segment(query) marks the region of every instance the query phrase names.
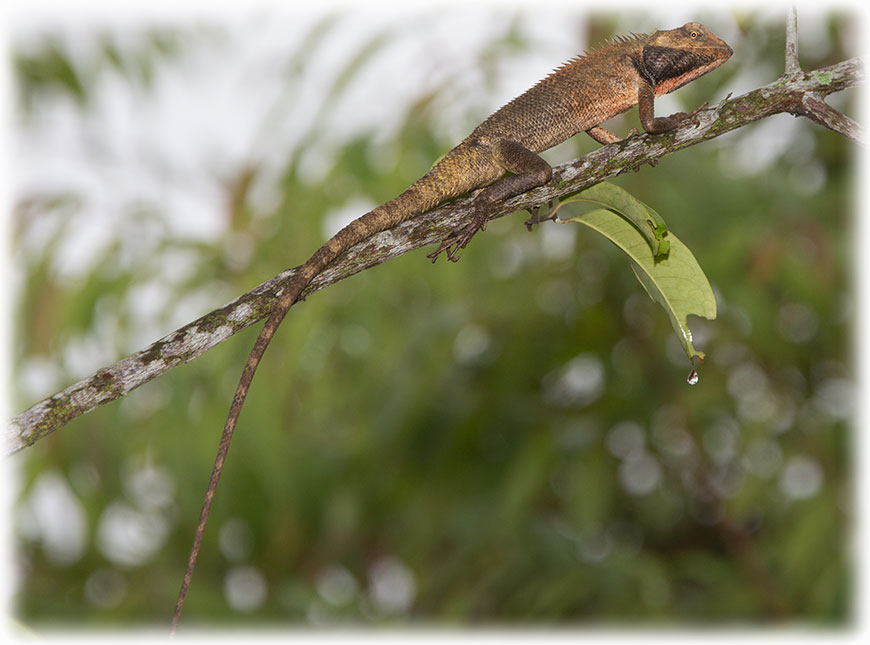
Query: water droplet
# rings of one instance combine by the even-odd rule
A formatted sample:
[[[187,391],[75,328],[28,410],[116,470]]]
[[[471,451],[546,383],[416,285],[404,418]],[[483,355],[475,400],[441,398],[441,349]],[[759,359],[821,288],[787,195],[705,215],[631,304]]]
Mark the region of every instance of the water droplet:
[[[687,378],[687,383],[690,385],[696,385],[699,380],[699,376],[695,369],[692,369]]]

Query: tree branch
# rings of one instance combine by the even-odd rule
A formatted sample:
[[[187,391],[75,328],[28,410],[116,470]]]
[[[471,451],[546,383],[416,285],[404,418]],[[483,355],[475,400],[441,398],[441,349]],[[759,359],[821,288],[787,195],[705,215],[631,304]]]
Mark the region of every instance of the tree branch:
[[[490,219],[502,217],[518,210],[539,206],[660,158],[668,154],[713,138],[779,112],[805,116],[861,143],[866,137],[859,126],[827,105],[819,98],[854,86],[863,80],[863,65],[860,59],[854,58],[807,74],[797,71],[770,84],[702,111],[678,129],[656,136],[644,134],[602,147],[589,154],[555,168],[552,182],[494,206]],[[178,329],[145,348],[43,400],[13,418],[7,432],[5,452],[10,455],[47,436],[73,419],[97,407],[125,395],[135,388],[196,357],[267,315],[284,286],[296,269],[285,271],[231,302]],[[441,207],[372,237],[352,248],[315,279],[304,293],[308,294],[409,251],[439,241],[471,219],[470,198],[465,198]]]
[[[798,78],[802,72],[799,62],[798,51],[797,16],[796,7],[792,5],[787,15],[786,22],[786,37],[785,54],[784,77],[791,79]]]
[[[824,101],[813,93],[807,93],[802,98],[801,107],[796,113],[809,118],[817,123],[842,135],[859,144],[866,145],[866,135],[862,127],[856,122],[827,105]],[[793,4],[788,13],[786,23],[785,67],[782,79],[796,80],[804,76],[799,62],[798,49],[797,15],[796,8]]]
[[[813,94],[809,93],[803,96],[801,104],[802,108],[801,114],[821,125],[848,138],[857,143],[866,146],[867,142],[866,133],[861,125],[833,108]]]

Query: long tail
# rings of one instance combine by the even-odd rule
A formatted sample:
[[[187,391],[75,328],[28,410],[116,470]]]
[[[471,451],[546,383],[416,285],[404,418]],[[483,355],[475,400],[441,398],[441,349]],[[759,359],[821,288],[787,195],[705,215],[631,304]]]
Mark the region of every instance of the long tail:
[[[400,195],[347,225],[315,252],[299,270],[280,296],[256,340],[245,365],[230,407],[203,503],[192,546],[173,616],[170,634],[175,633],[202,541],[206,523],[236,424],[253,378],[262,357],[272,338],[289,310],[312,280],[343,252],[371,236],[416,216],[451,198],[466,192],[473,187],[445,181],[448,169],[452,165],[462,161],[463,155],[455,148],[426,174]]]

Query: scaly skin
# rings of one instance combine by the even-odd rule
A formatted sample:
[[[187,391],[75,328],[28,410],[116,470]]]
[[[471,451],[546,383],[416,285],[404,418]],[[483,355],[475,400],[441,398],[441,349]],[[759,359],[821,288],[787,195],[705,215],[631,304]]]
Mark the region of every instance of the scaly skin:
[[[323,245],[302,265],[280,296],[251,351],[232,402],[203,505],[192,550],[173,619],[173,632],[178,620],[201,541],[210,507],[236,423],[258,363],[284,316],[310,282],[343,252],[365,239],[415,217],[448,200],[479,188],[485,188],[475,197],[473,222],[448,238],[430,256],[434,261],[443,250],[453,262],[475,233],[485,227],[489,205],[549,182],[552,168],[537,154],[584,131],[602,144],[620,140],[599,124],[637,105],[642,126],[646,132],[659,133],[673,129],[691,115],[679,113],[666,117],[654,117],[653,106],[654,96],[670,92],[721,65],[733,54],[731,48],[699,23],[689,23],[677,29],[615,39],[600,48],[573,59],[490,116],[427,173],[400,195],[350,223]],[[497,182],[506,172],[512,174]]]

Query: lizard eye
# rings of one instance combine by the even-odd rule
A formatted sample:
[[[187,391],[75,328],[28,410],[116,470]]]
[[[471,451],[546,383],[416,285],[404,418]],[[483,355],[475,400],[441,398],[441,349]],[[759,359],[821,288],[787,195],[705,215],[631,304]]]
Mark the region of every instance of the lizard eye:
[[[693,39],[697,39],[697,38],[699,35],[697,31],[691,31],[690,33],[690,37]]]

